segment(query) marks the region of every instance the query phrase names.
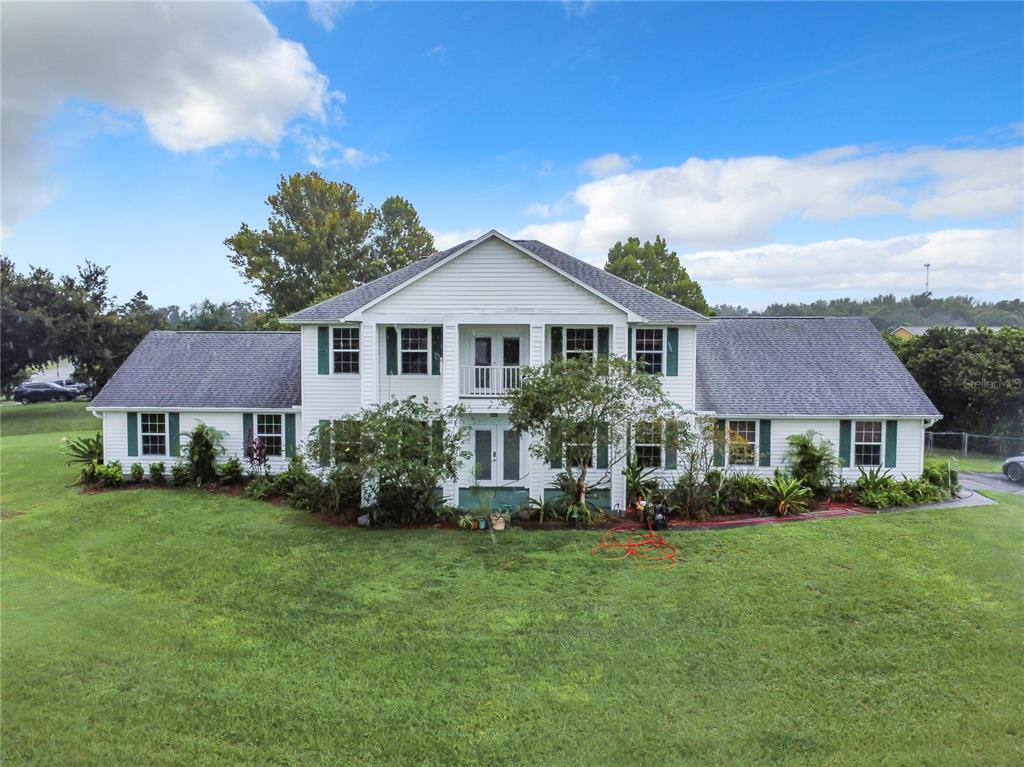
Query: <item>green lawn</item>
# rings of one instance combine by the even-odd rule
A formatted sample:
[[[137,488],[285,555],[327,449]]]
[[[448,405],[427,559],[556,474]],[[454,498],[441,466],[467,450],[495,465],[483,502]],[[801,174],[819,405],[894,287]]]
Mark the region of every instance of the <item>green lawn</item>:
[[[39,412],[39,428],[55,429],[61,421],[41,407],[5,412],[2,463],[2,744],[4,765],[222,764],[321,765],[1004,765],[1024,763],[1024,598],[1024,497],[1002,496],[998,507],[907,513],[673,535],[684,560],[676,570],[658,571],[596,561],[589,553],[597,534],[568,532],[487,534],[445,530],[369,531],[318,526],[291,509],[192,491],[132,490],[83,495],[68,486],[73,474],[61,464],[58,431],[29,434],[27,417]],[[70,425],[88,424],[74,404],[60,411]]]
[[[976,472],[1001,472],[1003,459],[989,455],[970,452],[965,458],[960,451],[954,450],[935,449],[927,452],[926,457],[944,460],[951,458],[956,460],[958,467],[962,470]]]
[[[102,430],[102,421],[84,410],[88,405],[86,401],[37,403],[26,405],[7,400],[0,409],[0,437],[10,437],[43,432],[55,432],[68,433],[81,431],[94,432]]]

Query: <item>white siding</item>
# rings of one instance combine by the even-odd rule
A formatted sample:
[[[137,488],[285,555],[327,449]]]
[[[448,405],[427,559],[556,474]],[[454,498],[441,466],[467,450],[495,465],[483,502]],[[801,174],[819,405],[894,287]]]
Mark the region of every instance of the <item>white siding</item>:
[[[168,477],[172,465],[182,460],[181,456],[170,456],[170,445],[166,456],[128,456],[128,422],[127,411],[103,411],[104,462],[120,461],[127,474],[132,463],[140,463],[147,471],[151,463],[164,462]],[[244,462],[243,445],[245,437],[242,424],[242,411],[173,411],[179,413],[179,432],[182,444],[181,453],[185,451],[185,435],[193,429],[197,423],[202,422],[223,432],[225,453],[218,461],[222,462],[231,457],[237,457]],[[275,472],[283,471],[287,466],[288,459],[283,456],[270,458],[271,469]],[[303,441],[302,420],[301,415],[296,413],[296,441],[298,447]],[[155,410],[147,412],[171,412]],[[259,411],[264,412],[281,412],[277,411]]]
[[[566,314],[596,317],[623,313],[606,301],[504,242],[492,238],[428,274],[367,310],[367,316],[408,315],[424,317],[425,322],[455,314],[492,315],[499,313],[517,313]]]
[[[310,430],[322,420],[329,420],[360,410],[360,375],[350,374],[318,374],[317,326],[302,326],[301,337],[302,411],[305,428],[297,431],[297,443],[305,442]],[[365,349],[368,344],[363,332],[360,339],[360,348]],[[365,366],[361,355],[361,371]],[[334,367],[329,364],[329,371]]]

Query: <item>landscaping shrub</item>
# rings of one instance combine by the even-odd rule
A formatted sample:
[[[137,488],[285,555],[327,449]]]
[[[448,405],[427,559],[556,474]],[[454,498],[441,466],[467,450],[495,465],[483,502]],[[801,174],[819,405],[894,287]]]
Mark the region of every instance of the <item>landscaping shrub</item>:
[[[98,466],[95,475],[96,480],[102,487],[116,487],[122,485],[124,480],[123,466],[118,460],[111,463]]]
[[[224,433],[202,422],[198,422],[188,436],[188,445],[185,456],[185,463],[188,468],[190,479],[198,486],[214,481],[218,478],[216,463],[219,456],[224,453],[223,441],[225,437]]]
[[[190,468],[188,464],[179,462],[172,465],[170,475],[170,484],[177,487],[184,486],[190,484],[192,477]]]
[[[103,463],[103,439],[101,431],[92,436],[81,437],[74,440],[64,437],[61,442],[63,451],[67,457],[65,465],[79,467],[79,474],[74,484],[90,484],[96,481],[96,475],[99,468]]]
[[[810,430],[804,433],[792,435],[787,438],[789,446],[784,458],[790,475],[800,480],[809,488],[815,496],[824,497],[828,495],[836,483],[839,465],[839,461],[831,442],[824,439],[820,433]]]
[[[132,482],[137,484],[142,482],[145,476],[145,472],[142,465],[136,462],[131,465],[130,470],[130,478]]]
[[[811,489],[800,479],[776,470],[775,474],[767,484],[767,498],[772,512],[780,516],[787,516],[805,513],[809,508],[813,495]]]
[[[264,501],[271,497],[273,488],[271,478],[264,476],[256,476],[245,486],[245,495],[254,500]]]
[[[652,468],[642,466],[635,458],[630,457],[623,471],[626,483],[627,503],[631,503],[639,496],[647,499],[658,490],[658,481],[655,476],[656,470]]]
[[[950,494],[944,487],[938,486],[927,479],[922,478],[918,479],[906,479],[899,483],[899,487],[911,500],[915,504],[941,502],[949,499]]]
[[[959,473],[955,459],[944,460],[940,459],[926,459],[922,476],[926,480],[933,485],[947,490],[950,494],[954,492],[960,487],[959,480]]]
[[[244,446],[244,453],[248,465],[250,476],[254,478],[268,478],[271,473],[270,459],[264,441],[257,437],[253,437],[251,433],[247,436]]]
[[[160,485],[164,484],[166,480],[165,473],[165,466],[164,462],[160,461],[149,464],[149,475],[151,482],[155,485]]]
[[[231,457],[218,468],[218,473],[219,481],[226,485],[233,485],[241,483],[244,479],[244,470],[241,461],[236,457]]]
[[[326,476],[322,479],[308,472],[295,481],[289,497],[290,504],[295,508],[313,513],[321,513],[354,518],[358,512],[361,500],[361,484],[357,473],[347,464],[339,464],[327,472]]]

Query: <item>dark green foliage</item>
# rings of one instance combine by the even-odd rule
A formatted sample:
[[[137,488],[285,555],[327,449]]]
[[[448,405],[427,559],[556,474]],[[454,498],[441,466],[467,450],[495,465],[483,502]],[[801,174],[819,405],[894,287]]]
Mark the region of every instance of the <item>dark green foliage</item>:
[[[925,459],[922,477],[937,487],[943,488],[950,492],[954,492],[960,487],[959,474],[955,459]]]
[[[218,467],[217,471],[219,480],[222,484],[229,485],[233,485],[241,483],[244,479],[244,471],[240,460],[237,457],[233,456]]]
[[[860,476],[852,487],[852,493],[855,500],[862,505],[880,509],[929,503],[934,503],[948,500],[957,486],[955,471],[947,471],[945,466],[927,465],[921,479],[910,478],[897,481],[889,472],[878,468],[867,470],[860,468]]]
[[[190,484],[192,480],[192,476],[190,468],[188,464],[183,462],[179,462],[171,465],[170,480],[170,485],[177,487],[181,487]]]
[[[281,327],[274,316],[259,309],[254,301],[240,300],[216,303],[209,300],[204,300],[184,310],[175,305],[160,308],[158,312],[164,319],[170,329],[179,330],[214,331],[239,330],[275,330]]]
[[[100,486],[107,487],[116,487],[121,486],[124,482],[123,466],[120,462],[115,461],[108,464],[98,466],[95,473],[95,480]]]
[[[432,252],[433,240],[410,203],[399,197],[387,198],[379,209],[366,205],[356,189],[348,183],[329,181],[316,172],[281,177],[276,192],[266,199],[271,211],[266,230],[256,231],[243,223],[240,230],[224,242],[232,252],[227,258],[269,304],[272,313],[283,316],[382,276]]]
[[[145,471],[142,465],[136,462],[131,465],[129,471],[131,482],[138,484],[142,482],[145,476]]]
[[[646,498],[658,490],[658,482],[655,469],[643,466],[632,456],[628,458],[623,472],[626,482],[627,503],[631,503],[639,496]]]
[[[74,484],[89,484],[95,481],[98,469],[103,463],[103,437],[101,432],[97,432],[93,435],[79,437],[73,440],[67,437],[62,438],[62,447],[66,457],[65,465],[79,467],[79,474]]]
[[[359,476],[349,464],[339,464],[330,468],[323,480],[310,472],[294,483],[289,499],[290,504],[295,508],[305,511],[344,517],[351,519],[357,515],[361,501],[361,486]]]
[[[801,434],[790,435],[787,439],[789,447],[784,458],[788,471],[792,476],[801,480],[817,497],[823,497],[829,494],[836,483],[839,461],[832,443],[825,439],[817,432],[811,430]]]
[[[199,486],[216,481],[218,477],[217,466],[217,459],[225,452],[223,445],[224,433],[200,421],[187,436],[188,443],[185,458],[192,482]]]
[[[654,243],[647,241],[641,244],[638,237],[628,238],[625,243],[617,242],[609,251],[605,271],[622,278],[707,316],[712,313],[699,284],[690,277],[674,251],[669,251],[665,240],[657,235]]]
[[[934,429],[1012,436],[1024,435],[1024,328],[1005,327],[996,332],[984,329],[973,332],[952,328],[931,328],[921,336],[904,341],[889,339],[893,349],[944,417]]]
[[[165,469],[165,464],[161,461],[150,463],[149,472],[150,481],[155,485],[162,485],[166,482]]]

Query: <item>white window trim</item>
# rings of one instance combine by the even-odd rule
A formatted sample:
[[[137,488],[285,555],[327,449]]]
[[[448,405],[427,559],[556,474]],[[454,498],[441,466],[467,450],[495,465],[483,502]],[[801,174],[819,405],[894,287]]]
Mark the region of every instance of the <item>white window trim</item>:
[[[264,441],[266,436],[280,437],[281,443],[281,450],[279,454],[273,454],[267,453],[268,458],[282,458],[285,456],[286,448],[285,442],[286,438],[285,433],[285,414],[278,412],[255,412],[253,415],[253,436]],[[274,417],[280,420],[280,432],[276,434],[266,433],[259,432],[259,421],[260,417]]]
[[[575,330],[590,330],[592,334],[593,347],[592,350],[592,360],[596,361],[598,354],[598,332],[599,326],[577,325],[562,325],[561,350],[561,359],[565,360],[569,359],[567,355],[568,332],[570,329]]]
[[[637,331],[648,330],[654,330],[659,332],[661,336],[661,371],[655,374],[664,377],[667,370],[667,326],[641,326],[633,328],[633,342],[632,344],[633,362],[639,361]]]
[[[645,447],[657,447],[659,452],[659,457],[657,466],[648,468],[664,469],[664,463],[665,454],[664,445],[664,433],[662,428],[658,427],[656,435],[658,439],[658,443],[640,442],[637,436],[637,429],[635,424],[633,430],[633,442],[632,449],[633,453],[631,457],[635,460],[639,461],[637,454],[637,448],[642,446]]]
[[[138,453],[139,457],[147,459],[158,457],[167,457],[171,456],[170,447],[169,422],[169,413],[165,411],[146,410],[148,411],[138,411],[137,423],[138,443]],[[164,427],[163,431],[164,441],[164,453],[144,453],[143,426],[143,415],[162,415]],[[157,434],[155,431],[146,433],[151,436]]]
[[[727,466],[754,468],[760,465],[759,445],[760,431],[760,424],[758,419],[737,418],[735,419],[730,419],[726,421],[726,430],[725,459],[724,464]],[[750,441],[753,451],[752,461],[748,463],[733,463],[731,455],[732,440],[729,438],[729,434],[734,431],[731,425],[740,422],[753,422],[754,426],[754,437]]]
[[[430,377],[431,373],[431,365],[433,357],[433,333],[430,325],[398,325],[397,328],[397,375],[416,378]],[[402,370],[402,357],[403,353],[402,344],[402,332],[405,330],[413,330],[411,329],[426,330],[427,342],[426,354],[427,368],[426,373],[404,373]],[[406,352],[418,354],[422,353],[422,350],[405,350]]]
[[[331,326],[330,337],[330,374],[340,376],[359,376],[362,371],[362,348],[363,342],[362,335],[362,328],[359,326],[345,325],[347,326]],[[339,351],[344,351],[355,352],[357,356],[357,363],[359,367],[359,371],[355,372],[343,372],[335,370],[335,353]],[[357,334],[357,341],[359,348],[355,350],[336,349],[334,345],[335,331],[355,330]]]
[[[862,467],[877,468],[885,466],[885,454],[886,434],[887,424],[885,419],[866,418],[852,420],[850,453],[851,463],[851,468]],[[857,423],[880,423],[879,442],[858,442],[857,437]],[[879,445],[879,458],[878,463],[862,463],[857,460],[857,445],[875,445]]]

